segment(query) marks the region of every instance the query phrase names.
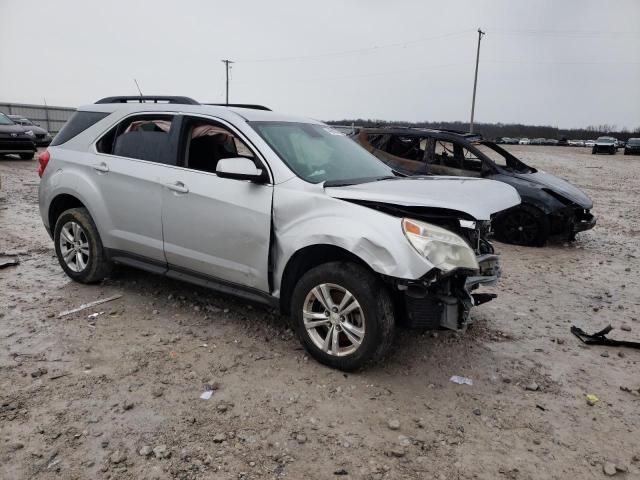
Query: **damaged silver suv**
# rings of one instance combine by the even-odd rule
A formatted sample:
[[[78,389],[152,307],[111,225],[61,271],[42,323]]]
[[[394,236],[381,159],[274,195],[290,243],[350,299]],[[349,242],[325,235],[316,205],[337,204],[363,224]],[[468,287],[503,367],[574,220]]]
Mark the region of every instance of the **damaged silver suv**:
[[[303,345],[314,358],[333,367],[350,370],[383,356],[391,345],[397,320],[413,327],[464,329],[472,307],[495,297],[491,294],[472,293],[482,284],[495,284],[501,270],[488,238],[491,216],[521,202],[513,187],[490,180],[450,177],[404,178],[341,133],[320,122],[278,114],[256,105],[207,106],[185,97],[110,97],[78,110],[40,157],[39,205],[43,222],[53,239],[60,264],[69,277],[83,283],[97,282],[107,275],[113,263],[129,265],[270,305],[293,318]]]

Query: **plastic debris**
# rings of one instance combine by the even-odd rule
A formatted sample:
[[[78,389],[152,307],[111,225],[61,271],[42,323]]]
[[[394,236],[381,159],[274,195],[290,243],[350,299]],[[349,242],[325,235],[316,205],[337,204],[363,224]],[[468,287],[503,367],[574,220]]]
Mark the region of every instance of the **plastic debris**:
[[[59,318],[75,313],[79,312],[97,305],[112,301],[118,299],[123,296],[119,294],[107,298],[94,301],[80,306],[74,309],[62,312],[58,314],[58,318]]]
[[[15,266],[19,265],[20,262],[18,257],[2,255],[0,255],[0,269],[3,269],[11,266]]]
[[[104,314],[106,312],[102,311],[100,312],[96,312],[88,315],[88,318],[91,319],[92,319]]]
[[[594,406],[598,401],[599,403],[599,398],[594,394],[588,394],[586,395],[586,399],[587,403],[591,406]]]
[[[213,390],[206,390],[200,395],[200,399],[207,400],[209,400],[212,396],[214,392]]]
[[[473,383],[472,379],[465,377],[454,375],[449,380],[450,382],[461,385],[465,384],[468,385],[473,385]]]

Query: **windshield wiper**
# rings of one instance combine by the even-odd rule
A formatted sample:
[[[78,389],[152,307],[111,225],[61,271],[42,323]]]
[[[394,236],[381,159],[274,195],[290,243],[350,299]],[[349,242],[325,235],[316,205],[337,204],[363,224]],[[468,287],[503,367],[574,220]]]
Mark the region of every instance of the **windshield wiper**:
[[[393,180],[401,178],[401,177],[390,175],[386,175],[388,176],[372,177],[358,178],[354,179],[336,180],[329,180],[324,182],[323,187],[336,187],[356,185],[359,184],[375,182],[387,180]]]

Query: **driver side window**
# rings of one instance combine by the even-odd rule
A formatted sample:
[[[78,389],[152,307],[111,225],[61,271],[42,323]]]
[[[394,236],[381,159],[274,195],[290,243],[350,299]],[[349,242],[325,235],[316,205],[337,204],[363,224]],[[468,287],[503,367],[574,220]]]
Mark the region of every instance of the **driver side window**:
[[[183,164],[187,168],[204,172],[215,173],[219,160],[229,158],[244,157],[255,161],[255,156],[249,147],[236,135],[228,129],[213,122],[209,122],[198,119],[186,119],[183,136],[184,153]]]
[[[434,148],[433,158],[429,166],[430,173],[438,175],[446,175],[476,177],[481,176],[482,166],[482,162],[477,156],[467,149],[450,141],[442,140],[436,140]]]

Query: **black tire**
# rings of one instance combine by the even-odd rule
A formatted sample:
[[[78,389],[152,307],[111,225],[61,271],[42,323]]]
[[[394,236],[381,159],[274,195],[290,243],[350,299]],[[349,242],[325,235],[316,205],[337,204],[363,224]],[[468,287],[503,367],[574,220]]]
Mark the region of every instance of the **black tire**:
[[[498,218],[495,223],[496,238],[505,243],[527,246],[535,246],[539,247],[544,246],[548,239],[550,227],[549,222],[545,214],[537,208],[525,204],[517,207],[505,213]]]
[[[369,363],[382,360],[389,351],[393,342],[395,323],[393,307],[388,291],[378,278],[361,266],[351,262],[330,262],[311,269],[301,277],[294,289],[291,304],[291,315],[294,321],[298,335],[307,352],[322,364],[345,371],[351,371]],[[338,348],[345,344],[345,355],[339,356],[323,351],[312,337],[315,332],[306,329],[303,314],[304,305],[311,305],[314,312],[316,307],[323,310],[322,304],[311,292],[322,284],[330,284],[350,292],[359,304],[362,317],[358,311],[347,315],[355,315],[355,323],[363,323],[364,333],[358,346],[352,343],[345,332],[344,325],[352,321],[352,317],[347,317],[347,322],[337,324]],[[327,320],[327,325],[318,327],[314,334],[321,336],[323,330],[328,338],[332,328],[337,328]],[[339,297],[340,291],[331,291],[330,296],[336,304],[343,299]],[[355,347],[354,351],[348,352],[349,345]],[[345,320],[336,312],[338,318]]]
[[[32,153],[20,153],[19,155],[20,159],[25,160],[29,160],[33,159],[34,155],[34,152],[30,152]]]
[[[593,147],[592,150],[592,154],[597,154],[597,150],[596,147]]]
[[[88,211],[84,208],[73,208],[63,212],[57,219],[54,230],[54,244],[57,257],[62,268],[69,277],[78,282],[87,284],[98,282],[107,276],[110,272],[111,268],[111,264],[106,256],[98,231]],[[75,271],[67,263],[64,258],[61,242],[62,230],[72,223],[79,225],[81,229],[78,232],[78,241],[88,245],[88,254],[84,255],[81,251],[83,261],[86,256],[85,266],[81,268],[77,261],[73,262],[79,270]],[[67,252],[71,252],[70,248]],[[77,258],[72,254],[71,256]]]

